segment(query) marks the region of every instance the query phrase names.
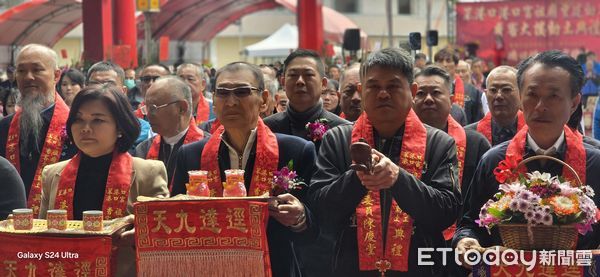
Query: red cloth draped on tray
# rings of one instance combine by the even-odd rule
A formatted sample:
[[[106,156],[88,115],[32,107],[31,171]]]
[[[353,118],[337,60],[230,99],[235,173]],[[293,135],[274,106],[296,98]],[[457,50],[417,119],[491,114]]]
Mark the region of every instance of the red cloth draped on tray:
[[[2,266],[1,272],[2,276],[113,276],[112,269],[117,269],[111,263],[116,263],[115,259],[111,259],[112,242],[110,236],[102,236],[67,238],[46,236],[0,233],[0,255]]]
[[[206,276],[271,276],[269,250],[266,234],[267,230],[268,214],[267,203],[247,200],[190,200],[188,201],[153,201],[136,203],[134,209],[135,214],[136,250],[137,271],[139,276],[187,276],[191,271],[200,272]]]

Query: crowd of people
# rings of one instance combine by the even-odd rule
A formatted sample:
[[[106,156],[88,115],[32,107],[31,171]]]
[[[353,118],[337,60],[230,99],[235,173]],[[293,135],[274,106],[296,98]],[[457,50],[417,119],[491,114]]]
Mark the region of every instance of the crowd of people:
[[[583,68],[575,59],[559,51],[540,52],[514,67],[503,65],[485,70],[481,59],[461,59],[455,51],[445,48],[436,53],[431,62],[422,54],[413,55],[394,47],[372,52],[360,62],[327,68],[316,52],[300,49],[292,52],[281,65],[257,65],[234,61],[216,70],[205,70],[200,64],[186,63],[170,68],[161,64],[148,64],[137,70],[123,68],[109,61],[98,61],[83,73],[75,69],[59,70],[56,53],[48,47],[33,44],[22,47],[9,71],[9,92],[3,100],[5,116],[0,122],[0,178],[3,182],[0,197],[0,219],[4,219],[16,208],[30,207],[38,218],[45,218],[48,209],[66,209],[69,219],[80,220],[85,210],[104,210],[106,219],[131,216],[137,196],[168,197],[186,193],[189,170],[209,170],[209,187],[213,196],[222,196],[226,169],[245,169],[244,180],[249,197],[273,192],[265,180],[265,172],[274,172],[293,162],[296,173],[308,187],[275,195],[275,209],[270,209],[267,233],[272,276],[454,276],[467,276],[469,269],[457,265],[443,266],[442,260],[453,261],[453,256],[442,257],[442,251],[432,255],[433,264],[418,264],[418,249],[452,247],[461,254],[470,249],[501,244],[497,231],[489,232],[477,224],[481,207],[499,190],[493,171],[508,152],[524,157],[542,154],[585,165],[577,172],[590,186],[598,191],[600,143],[591,137],[582,135],[581,115],[582,91],[586,78]],[[133,230],[121,234],[118,261],[118,276],[135,276]],[[353,170],[350,145],[359,141],[371,145],[371,171]],[[527,165],[528,169],[561,174],[561,163],[535,161]],[[600,230],[578,239],[578,249],[596,249],[600,244]],[[594,196],[594,202],[600,205],[600,196]],[[109,197],[116,191],[122,197]]]

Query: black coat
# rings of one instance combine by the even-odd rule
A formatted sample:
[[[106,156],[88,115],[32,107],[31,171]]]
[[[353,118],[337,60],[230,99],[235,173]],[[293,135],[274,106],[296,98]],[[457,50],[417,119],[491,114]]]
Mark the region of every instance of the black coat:
[[[318,227],[309,207],[306,203],[305,195],[307,188],[303,192],[293,194],[305,204],[308,229],[297,234],[273,219],[269,219],[267,233],[270,255],[273,276],[299,276],[299,267],[294,250],[294,245],[309,243],[315,240],[318,234]],[[290,160],[294,160],[294,169],[300,178],[304,179],[308,185],[315,168],[315,156],[314,145],[310,142],[291,136],[280,134],[275,134],[278,142],[279,152],[278,168],[286,167]],[[186,194],[185,184],[189,181],[188,170],[197,170],[201,168],[201,153],[208,139],[203,140],[182,146],[178,154],[171,195]],[[227,146],[222,142],[219,148],[219,166],[221,170],[221,179],[225,180],[224,170],[231,168]],[[246,186],[250,186],[256,151],[256,140],[246,164],[244,179]]]
[[[329,128],[332,128],[339,125],[349,123],[349,122],[332,113],[325,110],[320,102],[318,105],[303,113],[294,112],[288,104],[286,111],[274,114],[263,119],[265,124],[275,133],[279,133],[296,136],[310,141],[309,133],[306,129],[306,123],[311,123],[322,118],[327,119]],[[321,141],[315,141],[315,147],[318,154]]]
[[[417,266],[417,249],[424,247],[444,247],[445,242],[441,232],[455,222],[460,207],[461,197],[458,189],[456,148],[453,139],[442,131],[426,126],[427,134],[427,149],[425,155],[426,164],[421,180],[417,179],[402,168],[397,180],[389,192],[402,210],[409,214],[414,219],[414,226],[409,253],[409,272],[400,272],[388,271],[385,276],[443,276],[444,270],[441,264],[441,256],[433,254],[434,266]],[[335,228],[337,236],[335,254],[330,261],[322,261],[332,265],[334,276],[381,276],[377,271],[359,271],[358,259],[357,228],[350,224],[350,219],[355,213],[356,208],[367,192],[366,188],[361,184],[354,170],[349,169],[350,163],[349,148],[353,125],[347,124],[332,129],[324,137],[317,161],[317,171],[313,177],[309,192],[310,199],[318,216],[325,217],[331,228]],[[402,127],[394,138],[390,139],[379,150],[397,164],[404,132]],[[392,200],[388,198],[385,207],[389,209]],[[375,144],[381,141],[375,136]]]
[[[23,181],[25,187],[26,197],[28,197],[29,193],[35,174],[41,154],[40,153],[43,147],[45,138],[54,112],[54,105],[41,112],[41,114],[43,121],[43,126],[40,134],[41,138],[37,143],[37,147],[39,151],[34,150],[35,146],[34,142],[30,141],[28,147],[30,153],[26,153],[20,150],[20,175]],[[7,158],[6,157],[6,148],[8,133],[10,128],[10,124],[15,114],[13,114],[3,118],[0,122],[0,156]],[[77,153],[77,149],[74,143],[64,143],[60,159],[60,161],[69,159]],[[23,143],[23,138],[21,135],[21,139],[20,143]]]
[[[482,91],[478,90],[477,88],[470,84],[465,84],[465,99],[464,110],[466,115],[467,125],[481,120],[484,116],[482,104]]]
[[[2,191],[0,195],[0,220],[6,219],[9,214],[11,214],[13,209],[22,208],[26,208],[27,205],[26,196],[23,183],[18,173],[9,161],[0,156],[0,175]]]

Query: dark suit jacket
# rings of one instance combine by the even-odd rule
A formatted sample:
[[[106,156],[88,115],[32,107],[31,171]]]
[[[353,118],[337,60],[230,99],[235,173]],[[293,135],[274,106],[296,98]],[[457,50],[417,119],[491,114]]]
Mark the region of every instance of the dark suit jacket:
[[[53,115],[54,105],[41,112],[44,123],[41,132],[41,139],[37,142],[39,151],[32,150],[30,155],[20,150],[20,175],[23,181],[25,187],[26,197],[28,197],[41,154],[40,153],[43,147],[45,138]],[[6,157],[6,144],[11,121],[15,114],[13,114],[3,118],[0,122],[0,156]],[[74,143],[64,143],[62,151],[60,161],[69,159],[77,153],[77,149]],[[34,149],[35,143],[30,141],[27,149]],[[23,143],[22,136],[20,143]]]
[[[298,118],[290,115],[295,112],[290,112],[291,107],[288,105],[287,110],[283,112],[274,114],[263,119],[264,123],[275,133],[278,133],[296,136],[306,140],[310,140],[308,131],[306,129],[306,124],[322,118],[329,120],[327,124],[330,129],[339,125],[349,123],[349,122],[332,113],[327,111],[320,104]],[[317,154],[321,145],[321,141],[314,141]]]
[[[0,195],[0,220],[6,219],[13,209],[22,208],[26,208],[27,204],[23,182],[22,182],[21,178],[16,170],[9,161],[0,156],[0,175],[2,191]]]
[[[484,115],[483,110],[481,98],[483,93],[471,84],[465,84],[465,105],[464,110],[466,115],[467,125],[478,121],[482,119]]]
[[[305,204],[307,219],[308,229],[299,233],[293,232],[273,219],[269,219],[267,232],[271,263],[273,276],[299,276],[299,267],[294,250],[294,243],[302,244],[312,242],[318,236],[318,228],[308,205]],[[308,185],[315,168],[315,155],[314,145],[310,142],[291,136],[280,134],[275,134],[278,142],[279,154],[278,169],[286,166],[291,159],[294,163],[294,169],[300,178],[304,179]],[[185,184],[189,181],[188,170],[197,170],[201,168],[201,154],[208,138],[201,141],[182,146],[178,154],[171,195],[186,194]],[[231,168],[227,146],[221,143],[219,150],[219,164],[221,171],[221,179],[225,180],[224,170]],[[247,189],[251,181],[256,152],[256,140],[246,165],[244,178]],[[294,194],[301,202],[305,203],[305,190]]]

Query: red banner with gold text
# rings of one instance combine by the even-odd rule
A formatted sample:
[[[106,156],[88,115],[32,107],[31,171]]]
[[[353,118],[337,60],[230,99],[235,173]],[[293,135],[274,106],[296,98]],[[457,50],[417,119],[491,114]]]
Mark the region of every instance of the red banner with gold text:
[[[193,272],[200,272],[206,276],[271,276],[269,253],[266,232],[268,217],[267,203],[242,200],[192,200],[188,201],[159,201],[139,202],[134,205],[137,268],[139,276],[185,276]]]
[[[482,2],[472,3],[457,3],[457,44],[463,46],[468,43],[479,43],[479,48],[477,56],[490,60],[498,61],[514,65],[527,57],[544,50],[556,49],[564,51],[574,57],[580,52],[580,47],[585,47],[587,51],[600,52],[600,1],[592,0],[576,0],[562,1],[540,0],[521,0],[517,1]]]

